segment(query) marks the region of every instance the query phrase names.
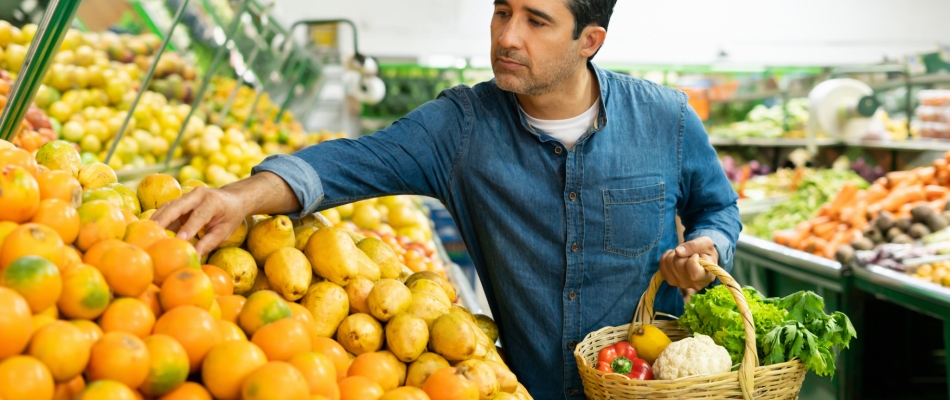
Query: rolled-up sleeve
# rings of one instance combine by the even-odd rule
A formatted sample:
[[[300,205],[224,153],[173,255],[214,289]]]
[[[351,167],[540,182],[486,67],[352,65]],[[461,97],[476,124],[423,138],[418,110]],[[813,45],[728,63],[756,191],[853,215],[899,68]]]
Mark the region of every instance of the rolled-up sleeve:
[[[681,182],[682,196],[678,204],[678,211],[685,229],[684,239],[688,241],[704,236],[709,237],[713,242],[719,255],[719,265],[728,271],[732,269],[735,245],[741,230],[741,223],[736,202],[738,197],[728,180],[718,160],[716,152],[711,145],[701,121],[692,108],[687,105],[685,93],[681,98],[682,113],[684,117],[681,126],[680,149]]]
[[[387,128],[355,140],[345,139],[332,140],[309,147],[289,156],[271,156],[253,169],[252,173],[271,172],[281,177],[291,187],[303,209],[293,217],[301,216],[339,205],[375,197],[403,194],[418,194],[444,199],[452,182],[455,166],[471,126],[471,89],[461,86],[444,91],[437,99],[424,104]]]

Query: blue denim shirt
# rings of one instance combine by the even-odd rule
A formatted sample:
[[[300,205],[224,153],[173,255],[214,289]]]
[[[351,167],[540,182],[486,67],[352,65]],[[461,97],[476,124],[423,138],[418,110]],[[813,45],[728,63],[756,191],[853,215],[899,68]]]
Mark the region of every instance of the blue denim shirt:
[[[441,200],[456,219],[486,293],[513,371],[536,399],[583,398],[583,390],[573,355],[574,346],[593,330],[630,323],[638,300],[657,269],[661,254],[678,244],[675,215],[681,216],[687,240],[706,235],[714,241],[723,267],[730,268],[740,225],[735,194],[722,169],[701,122],[680,91],[590,66],[598,78],[602,98],[598,119],[569,151],[552,137],[527,125],[512,93],[499,89],[493,81],[448,89],[386,129],[356,140],[335,140],[316,145],[289,156],[271,156],[253,171],[272,171],[288,182],[303,207],[301,215],[359,200],[386,195],[411,194],[430,196]],[[656,297],[655,310],[682,315],[683,301],[678,289],[664,285]]]

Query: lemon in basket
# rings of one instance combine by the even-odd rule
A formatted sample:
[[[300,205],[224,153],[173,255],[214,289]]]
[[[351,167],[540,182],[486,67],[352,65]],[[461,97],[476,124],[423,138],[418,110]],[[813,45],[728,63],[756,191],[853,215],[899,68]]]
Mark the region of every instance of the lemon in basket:
[[[642,325],[631,331],[628,340],[636,350],[638,357],[643,359],[652,365],[660,355],[672,341],[658,328],[652,325]]]

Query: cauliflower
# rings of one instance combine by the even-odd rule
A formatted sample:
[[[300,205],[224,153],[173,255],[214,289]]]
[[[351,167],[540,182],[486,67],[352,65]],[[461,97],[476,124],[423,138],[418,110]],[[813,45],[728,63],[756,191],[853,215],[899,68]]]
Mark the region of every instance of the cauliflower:
[[[658,379],[667,380],[700,375],[718,374],[730,371],[732,367],[730,355],[724,347],[718,345],[708,336],[697,334],[695,336],[671,343],[661,354],[652,367]]]

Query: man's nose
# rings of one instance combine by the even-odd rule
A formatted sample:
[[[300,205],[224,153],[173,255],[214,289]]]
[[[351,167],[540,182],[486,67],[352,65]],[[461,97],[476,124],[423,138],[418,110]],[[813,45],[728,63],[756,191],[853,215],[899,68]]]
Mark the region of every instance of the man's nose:
[[[504,48],[522,48],[523,43],[520,30],[520,25],[513,17],[504,27],[498,40],[499,45]]]

